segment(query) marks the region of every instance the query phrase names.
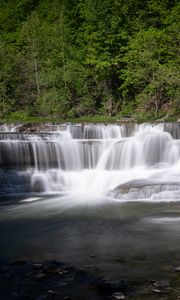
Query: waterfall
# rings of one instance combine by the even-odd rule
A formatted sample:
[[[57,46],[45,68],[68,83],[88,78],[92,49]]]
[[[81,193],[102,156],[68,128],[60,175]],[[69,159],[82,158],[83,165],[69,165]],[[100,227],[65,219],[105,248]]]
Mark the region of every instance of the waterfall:
[[[42,124],[38,126],[35,123],[30,126],[20,125],[0,125],[0,195],[28,193],[54,193],[64,195],[78,195],[79,197],[83,195],[83,199],[97,197],[102,195],[118,201],[175,201],[180,200],[180,123],[144,124],[129,124],[110,124],[106,125],[102,124],[97,125],[89,124]]]

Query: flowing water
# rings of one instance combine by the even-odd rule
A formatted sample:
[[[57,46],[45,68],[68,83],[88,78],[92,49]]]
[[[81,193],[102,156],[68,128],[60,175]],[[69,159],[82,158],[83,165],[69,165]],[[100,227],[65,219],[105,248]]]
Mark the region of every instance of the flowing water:
[[[151,276],[156,276],[163,273],[165,268],[175,266],[180,262],[179,245],[180,221],[180,123],[144,124],[131,124],[112,124],[107,125],[75,124],[45,124],[28,126],[20,125],[0,125],[0,221],[1,231],[0,252],[1,258],[26,257],[33,259],[45,259],[54,258],[63,260],[79,266],[85,264],[93,271],[111,277],[135,278],[140,279]]]

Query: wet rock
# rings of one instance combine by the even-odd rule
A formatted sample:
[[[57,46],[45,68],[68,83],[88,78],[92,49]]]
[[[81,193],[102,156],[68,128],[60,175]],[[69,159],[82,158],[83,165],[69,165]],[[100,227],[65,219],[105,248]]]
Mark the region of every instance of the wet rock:
[[[64,274],[64,271],[59,271],[58,275],[61,276],[65,275]]]
[[[83,265],[79,268],[82,270],[86,270],[85,271],[90,269],[92,267],[89,265]]]
[[[44,271],[46,273],[54,275],[63,275],[67,273],[69,273],[69,271],[68,266],[66,269],[65,266],[63,264],[55,261],[54,261],[49,264],[45,266]]]
[[[28,294],[13,292],[10,293],[10,294],[13,300],[32,300],[32,296],[31,298]],[[3,300],[5,299],[0,298]]]
[[[161,288],[166,288],[170,287],[169,282],[165,280],[161,280],[160,281],[156,281],[152,284],[156,287]]]
[[[24,260],[15,260],[11,262],[10,265],[11,266],[18,266],[16,267],[26,265],[26,261]]]
[[[95,299],[109,299],[120,300],[126,299],[123,293],[128,293],[127,289],[129,288],[126,282],[122,281],[118,282],[110,281],[102,278],[98,278],[94,275],[87,271],[57,262],[44,262],[43,264],[28,262],[26,264],[18,267],[8,265],[5,273],[2,273],[3,285],[8,286],[8,293],[11,294],[11,299],[20,300],[69,300],[73,300],[72,296],[73,295],[77,298],[79,293],[85,296],[83,298],[92,299],[90,295],[83,294],[90,290],[90,293],[95,294]],[[70,296],[65,296],[69,289],[71,290]],[[12,296],[12,292],[17,292],[17,295]],[[9,275],[6,278],[5,275]]]
[[[5,266],[4,268],[4,266],[0,268],[0,273],[3,274],[9,271],[10,269],[10,267],[9,266]]]
[[[12,292],[11,295],[13,298],[14,299],[18,299],[19,297],[19,296],[16,292]]]
[[[38,131],[38,126],[32,123],[26,123],[28,124],[23,124],[20,126],[16,128],[16,131],[20,133],[25,133],[34,132]]]
[[[166,293],[169,291],[170,287],[170,285],[168,281],[164,280],[159,280],[161,281],[157,281],[153,282],[153,287],[152,291],[157,294],[161,294]]]
[[[34,299],[37,300],[47,300],[48,299],[46,295],[41,295],[36,298]]]
[[[180,266],[179,266],[175,268],[174,271],[176,272],[180,272]]]
[[[118,300],[122,300],[126,298],[124,294],[119,292],[117,292],[113,294],[112,297],[114,299]]]
[[[104,279],[100,280],[98,280],[95,284],[95,285],[99,290],[100,291],[109,293],[112,292],[123,292],[128,290],[129,288],[129,287],[125,281],[115,282],[108,281]]]
[[[66,283],[70,284],[74,282],[76,278],[76,274],[74,273],[70,273],[66,275],[65,276],[63,280],[65,284]]]
[[[151,294],[152,294],[152,288],[149,286],[144,286],[139,289],[141,290],[138,290],[138,294],[142,296],[146,296],[145,297]]]
[[[161,294],[163,291],[159,289],[153,289],[153,291],[154,293]]]
[[[46,271],[44,272],[52,275],[64,275],[65,274],[64,270],[60,269],[62,268],[49,266],[47,267],[46,267],[44,271]]]
[[[37,263],[36,263],[32,265],[32,269],[35,270],[40,270],[44,269],[44,268],[43,264]]]
[[[13,278],[14,276],[14,271],[13,273],[10,269],[9,271],[5,272],[3,275],[4,278],[9,279]]]
[[[41,272],[36,274],[35,274],[34,278],[38,280],[39,280],[45,277],[45,274]]]
[[[53,296],[56,295],[55,291],[53,290],[48,290],[48,294]]]

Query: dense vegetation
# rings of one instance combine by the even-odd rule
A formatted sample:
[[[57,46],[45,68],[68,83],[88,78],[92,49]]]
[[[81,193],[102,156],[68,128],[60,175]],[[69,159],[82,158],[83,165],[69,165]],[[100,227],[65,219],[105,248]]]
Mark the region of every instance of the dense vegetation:
[[[63,118],[71,118],[92,115],[144,115],[148,117],[160,118],[164,116],[170,117],[174,116],[178,118],[180,114],[179,79],[179,25],[180,5],[178,0],[51,0],[1,0],[0,23],[1,36],[0,41],[0,64],[1,68],[0,91],[0,118],[14,116],[18,118],[22,116],[47,116]]]

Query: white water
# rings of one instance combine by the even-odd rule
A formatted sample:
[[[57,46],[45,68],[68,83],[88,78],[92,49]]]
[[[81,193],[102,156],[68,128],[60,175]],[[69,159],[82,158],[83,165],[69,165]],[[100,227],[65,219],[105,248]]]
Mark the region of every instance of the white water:
[[[180,147],[179,124],[173,127],[166,124],[153,125],[149,124],[135,125],[131,124],[123,125],[64,125],[47,125],[39,129],[37,134],[28,132],[22,133],[18,133],[20,126],[8,127],[4,125],[0,127],[0,194],[5,195],[13,193],[35,192],[42,193],[54,193],[63,195],[72,199],[74,204],[77,202],[97,203],[98,199],[110,199],[116,201],[180,201]]]

